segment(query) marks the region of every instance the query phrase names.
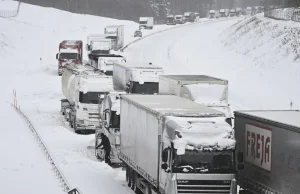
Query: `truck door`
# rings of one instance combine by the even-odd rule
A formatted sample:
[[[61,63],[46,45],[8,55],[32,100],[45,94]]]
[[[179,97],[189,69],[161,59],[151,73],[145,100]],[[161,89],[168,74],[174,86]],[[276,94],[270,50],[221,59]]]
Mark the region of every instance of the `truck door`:
[[[167,144],[162,143],[162,153],[166,152],[167,154],[167,160],[168,161],[164,162],[161,155],[161,164],[167,163],[166,164],[168,165],[168,169],[162,169],[162,168],[163,167],[159,166],[161,174],[160,172],[160,187],[164,188],[168,187],[168,183],[170,179],[171,181],[171,168],[170,164],[171,158],[171,151],[170,146],[166,145]]]

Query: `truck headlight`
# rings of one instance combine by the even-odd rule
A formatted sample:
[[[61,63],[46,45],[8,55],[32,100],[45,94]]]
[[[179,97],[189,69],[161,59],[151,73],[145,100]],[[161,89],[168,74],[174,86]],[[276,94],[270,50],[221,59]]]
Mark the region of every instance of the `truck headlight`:
[[[77,123],[84,124],[84,120],[77,120]]]
[[[119,146],[120,144],[120,137],[116,137],[115,142],[115,144]]]

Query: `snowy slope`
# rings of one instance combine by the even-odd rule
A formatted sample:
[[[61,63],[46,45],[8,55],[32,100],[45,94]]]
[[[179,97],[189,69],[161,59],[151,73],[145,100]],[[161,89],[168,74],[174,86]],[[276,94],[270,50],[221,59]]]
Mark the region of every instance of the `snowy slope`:
[[[259,103],[262,108],[281,108],[286,109],[290,108],[290,102],[292,102],[294,109],[300,109],[300,92],[297,88],[300,81],[300,46],[299,42],[300,34],[300,23],[289,21],[279,21],[266,18],[261,14],[238,23],[225,30],[221,40],[225,46],[233,52],[238,53],[240,57],[246,56],[246,60],[254,61],[250,64],[245,63],[240,65],[240,69],[246,72],[249,72],[250,76],[255,80],[258,85],[260,98]],[[265,86],[260,86],[261,83]]]
[[[54,171],[52,171],[52,167],[48,162],[44,155],[43,151],[41,150],[26,123],[8,103],[0,102],[1,110],[0,117],[3,118],[1,123],[2,127],[1,133],[0,150],[1,154],[0,161],[0,170],[1,192],[4,193],[14,194],[23,193],[40,193],[51,194],[55,193],[60,194],[64,193],[61,188],[59,182],[56,178]]]
[[[58,50],[58,45],[61,40],[68,39],[79,39],[83,40],[85,45],[86,37],[90,34],[103,33],[105,25],[125,24],[125,42],[126,44],[135,39],[132,36],[134,31],[138,28],[138,24],[130,21],[124,21],[85,15],[78,15],[50,8],[45,8],[21,3],[20,12],[18,16],[13,18],[0,18],[0,61],[2,73],[0,85],[3,91],[0,100],[2,102],[12,101],[12,91],[16,88],[17,94],[18,102],[24,112],[31,120],[42,137],[57,163],[63,172],[68,181],[73,187],[77,187],[84,193],[95,194],[101,192],[108,194],[122,193],[126,194],[131,192],[125,185],[125,176],[124,171],[112,169],[104,163],[96,160],[92,150],[87,148],[95,137],[92,135],[83,136],[75,134],[68,126],[63,123],[63,119],[59,113],[60,107],[60,100],[63,96],[61,90],[61,77],[57,76],[57,62],[54,57]],[[14,138],[10,136],[1,136],[0,140],[7,138],[7,141],[14,142]],[[6,109],[2,109],[1,113],[6,115]],[[12,123],[17,116],[12,115]],[[165,28],[161,26],[155,29],[157,30]],[[39,192],[29,192],[34,194]]]
[[[220,22],[214,22],[204,25],[200,24],[189,26],[185,28],[171,30],[163,33],[152,36],[130,47],[125,51],[127,56],[132,58],[137,56],[141,59],[155,63],[165,68],[165,74],[204,74],[222,78],[229,80],[229,101],[233,109],[289,109],[291,100],[292,100],[295,108],[299,108],[300,104],[299,99],[299,90],[296,90],[299,77],[299,66],[290,59],[282,61],[283,63],[269,61],[270,57],[268,52],[276,47],[269,46],[261,50],[257,50],[255,54],[262,54],[262,50],[264,50],[266,57],[261,59],[265,64],[265,66],[258,65],[256,59],[243,55],[239,52],[228,48],[222,41],[233,41],[235,37],[228,38],[228,31],[236,29],[241,18]],[[255,31],[240,39],[237,45],[233,42],[231,47],[237,50],[248,49],[250,44],[254,44],[258,41],[257,37],[263,38],[268,41],[268,36],[259,36]],[[154,40],[160,40],[158,44],[149,46]],[[273,65],[275,68],[267,68],[267,65]],[[137,55],[133,53],[140,53]],[[277,23],[272,20],[271,22]],[[247,40],[249,44],[246,44]]]

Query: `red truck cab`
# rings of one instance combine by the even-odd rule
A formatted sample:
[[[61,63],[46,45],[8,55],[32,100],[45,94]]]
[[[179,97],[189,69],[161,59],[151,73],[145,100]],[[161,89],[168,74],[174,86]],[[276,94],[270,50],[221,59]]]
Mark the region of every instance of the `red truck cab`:
[[[73,63],[77,64],[82,63],[82,56],[83,42],[80,40],[63,40],[59,45],[59,53],[56,54],[56,58],[58,61],[58,74],[60,77],[63,73],[63,70],[65,66],[71,63]]]

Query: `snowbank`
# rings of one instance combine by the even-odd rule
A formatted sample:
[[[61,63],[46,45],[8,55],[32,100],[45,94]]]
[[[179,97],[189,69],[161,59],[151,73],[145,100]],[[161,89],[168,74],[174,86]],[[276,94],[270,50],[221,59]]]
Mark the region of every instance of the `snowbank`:
[[[184,154],[185,149],[209,150],[213,150],[232,149],[235,145],[234,132],[232,128],[229,124],[225,122],[224,118],[188,118],[168,116],[166,121],[166,125],[168,133],[173,134],[178,133],[178,135],[172,140],[176,149],[178,149],[181,154]]]
[[[42,150],[41,150],[26,123],[23,119],[8,103],[0,102],[1,109],[0,116],[2,118],[1,122],[2,128],[0,140],[0,150],[1,154],[0,165],[0,171],[1,193],[13,194],[22,193],[29,193],[36,194],[40,193],[51,194],[55,193],[60,194],[64,193],[62,188],[51,166],[48,162]]]

